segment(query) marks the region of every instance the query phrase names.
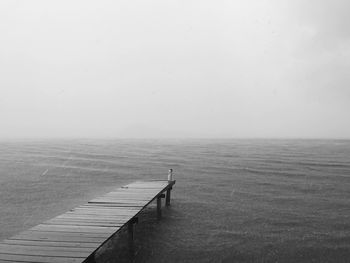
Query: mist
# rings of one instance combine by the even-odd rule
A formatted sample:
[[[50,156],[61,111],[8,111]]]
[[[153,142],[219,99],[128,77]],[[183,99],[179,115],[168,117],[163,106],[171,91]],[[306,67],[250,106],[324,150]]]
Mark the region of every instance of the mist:
[[[174,138],[350,138],[350,92],[349,85],[350,55],[349,2],[340,0],[306,1],[269,0],[229,1],[59,1],[13,1],[8,0],[0,2],[0,121],[0,138]]]

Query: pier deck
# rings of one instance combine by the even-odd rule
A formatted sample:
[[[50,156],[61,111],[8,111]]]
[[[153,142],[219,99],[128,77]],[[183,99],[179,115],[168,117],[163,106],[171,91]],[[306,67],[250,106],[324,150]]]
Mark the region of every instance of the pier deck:
[[[34,263],[55,263],[94,262],[94,254],[100,247],[117,233],[126,225],[130,234],[133,239],[133,229],[132,225],[137,221],[137,215],[149,204],[157,198],[157,214],[159,219],[161,216],[161,198],[165,197],[164,193],[166,192],[166,205],[170,205],[170,192],[175,181],[160,180],[158,181],[138,181],[119,188],[101,197],[95,198],[87,203],[20,233],[10,238],[0,242],[0,263],[19,262]]]

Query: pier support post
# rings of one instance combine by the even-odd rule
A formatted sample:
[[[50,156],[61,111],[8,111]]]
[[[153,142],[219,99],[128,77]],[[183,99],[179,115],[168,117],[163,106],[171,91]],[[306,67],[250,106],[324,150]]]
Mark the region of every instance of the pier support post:
[[[170,206],[170,200],[172,187],[171,186],[168,190],[167,188],[166,197],[166,206]],[[169,169],[168,174],[168,182],[174,181],[173,180],[173,169]]]
[[[165,195],[163,194],[161,194],[157,196],[157,219],[160,220],[162,215],[161,212],[161,199],[165,197]]]
[[[138,218],[136,217],[134,218],[132,218],[129,222],[127,228],[128,226],[128,244],[130,252],[133,252],[134,250],[134,225],[138,223]]]
[[[166,206],[170,206],[170,202],[171,194],[172,187],[171,187],[167,190],[166,195]]]

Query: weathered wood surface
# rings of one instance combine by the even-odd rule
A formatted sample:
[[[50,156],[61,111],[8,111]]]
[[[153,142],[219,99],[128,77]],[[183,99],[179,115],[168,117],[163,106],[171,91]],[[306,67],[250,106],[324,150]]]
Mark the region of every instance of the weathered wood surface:
[[[171,188],[175,181],[138,181],[122,187],[101,197],[96,198],[90,201],[86,204],[73,209],[63,214],[42,223],[30,229],[3,241],[0,244],[0,263],[8,263],[12,262],[27,263],[67,263],[82,262],[91,255],[103,244],[123,227],[133,220],[139,212],[155,199],[159,202],[161,194]]]

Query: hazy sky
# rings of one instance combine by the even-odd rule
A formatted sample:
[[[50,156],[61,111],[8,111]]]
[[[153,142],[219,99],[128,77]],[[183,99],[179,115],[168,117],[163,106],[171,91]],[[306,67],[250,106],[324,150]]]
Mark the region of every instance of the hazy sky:
[[[36,0],[27,1],[1,0],[0,8],[0,137],[170,137],[319,137],[350,138],[350,15],[350,1],[346,0],[224,0],[216,1],[200,0],[114,1],[62,0],[58,1]]]

